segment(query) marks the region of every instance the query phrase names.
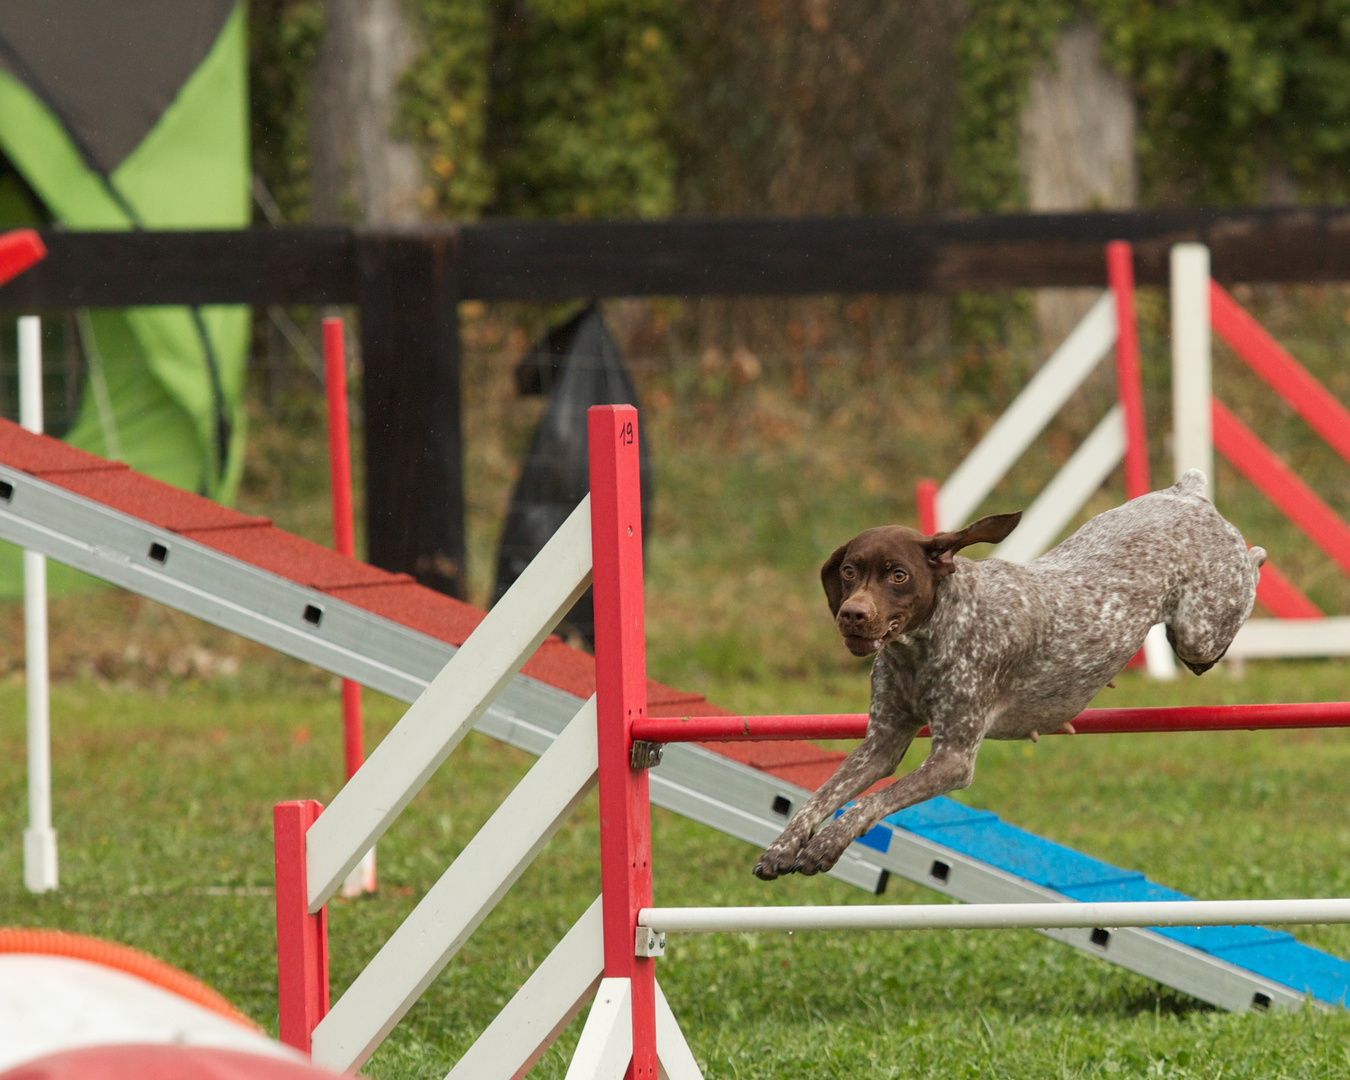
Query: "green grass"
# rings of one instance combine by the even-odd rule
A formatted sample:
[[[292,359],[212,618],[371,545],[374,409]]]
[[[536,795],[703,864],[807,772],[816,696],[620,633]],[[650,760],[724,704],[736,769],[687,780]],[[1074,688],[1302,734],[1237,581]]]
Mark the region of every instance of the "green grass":
[[[658,975],[708,1076],[1342,1076],[1350,1074],[1350,1015],[1230,1016],[1025,931],[892,934],[735,935],[673,938]],[[269,1028],[275,1021],[269,806],[281,797],[332,797],[340,755],[337,701],[328,688],[251,677],[247,669],[230,678],[123,687],[77,678],[56,685],[53,698],[56,807],[62,858],[61,892],[35,898],[22,890],[23,684],[15,675],[0,681],[0,784],[13,795],[0,818],[0,898],[7,923],[61,927],[122,940],[163,957],[211,983]],[[1344,807],[1350,745],[1341,732],[1085,737],[985,746],[975,784],[960,797],[1020,824],[1204,898],[1345,894],[1350,890],[1350,822]],[[598,827],[592,798],[553,842],[375,1056],[365,1071],[387,1080],[440,1077],[594,896],[598,882]],[[330,908],[334,992],[344,988],[530,764],[528,756],[472,735],[421,793],[380,846],[380,894]],[[749,876],[754,850],[660,810],[654,824],[656,897],[663,904],[921,902],[932,894],[895,880],[881,901],[831,880],[788,879],[768,886]],[[1345,665],[1252,665],[1241,681],[1221,675],[1161,690],[1134,676],[1121,679],[1120,702],[1196,698],[1207,682],[1211,699],[1322,696],[1343,686]],[[1299,938],[1343,956],[1350,953],[1350,929],[1298,928]],[[402,713],[399,704],[368,694],[368,720],[377,737]],[[561,1077],[577,1025],[537,1072]]]

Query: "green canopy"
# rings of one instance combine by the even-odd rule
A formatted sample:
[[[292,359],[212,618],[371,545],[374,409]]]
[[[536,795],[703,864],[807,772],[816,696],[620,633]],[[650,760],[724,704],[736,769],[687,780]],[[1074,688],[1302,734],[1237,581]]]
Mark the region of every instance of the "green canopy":
[[[8,0],[0,8],[0,150],[58,223],[73,229],[239,228],[251,220],[245,5],[232,0]],[[243,401],[250,313],[245,307],[210,306],[201,308],[153,307],[94,311],[77,319],[89,377],[69,442],[119,460],[166,481],[228,502],[242,470],[245,418]]]

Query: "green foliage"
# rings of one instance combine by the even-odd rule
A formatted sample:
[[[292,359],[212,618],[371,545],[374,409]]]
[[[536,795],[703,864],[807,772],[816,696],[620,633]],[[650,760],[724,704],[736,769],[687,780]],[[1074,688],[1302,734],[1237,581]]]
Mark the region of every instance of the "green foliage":
[[[851,11],[822,4],[745,6],[671,0],[412,0],[422,49],[401,80],[400,126],[420,148],[427,166],[426,209],[438,215],[658,216],[677,209],[798,212],[842,206],[892,210],[951,205],[986,211],[1014,210],[1025,204],[1018,159],[1019,123],[1033,70],[1051,58],[1057,37],[1074,18],[1091,17],[1102,26],[1104,57],[1131,80],[1140,108],[1139,155],[1145,202],[1257,200],[1282,184],[1309,198],[1341,198],[1350,188],[1350,11],[1345,0],[1205,0],[1195,3],[1136,0],[979,0]],[[306,200],[306,77],[323,30],[322,0],[257,0],[250,9],[255,164],[289,218],[301,217]],[[893,73],[922,69],[910,84]]]
[[[1156,4],[1145,0],[1092,0],[1092,7],[1105,32],[1106,54],[1132,79],[1141,108],[1140,168],[1146,192],[1155,198],[1211,203],[1255,200],[1268,192],[1270,174],[1285,174],[1307,198],[1342,199],[1350,188],[1350,6],[1343,0],[1208,0],[1204,2]]]
[[[1019,123],[1033,69],[1050,55],[1058,35],[1073,14],[1072,0],[972,0],[968,22],[955,42],[961,91],[953,163],[962,204],[971,209],[1002,212],[1022,207],[1024,199],[1018,161]]]
[[[309,200],[307,138],[308,129],[309,73],[323,33],[324,15],[322,0],[252,0],[249,9],[249,60],[253,171],[263,180],[288,220],[304,220]]]
[[[673,0],[499,0],[495,7],[497,37],[492,64],[489,150],[499,181],[492,208],[495,213],[571,217],[664,215],[673,209],[675,162],[668,130],[676,63],[670,34],[680,6]]]
[[[1208,0],[1199,4],[1138,0],[975,0],[957,45],[962,92],[953,165],[964,205],[977,210],[1010,210],[1023,205],[1018,166],[1018,122],[1032,70],[1049,57],[1058,34],[1074,16],[1090,16],[1102,26],[1104,57],[1130,79],[1140,109],[1139,158],[1145,201],[1211,203],[1256,201],[1291,180],[1301,194],[1314,199],[1342,199],[1350,188],[1350,9],[1343,0],[1309,0],[1294,5],[1276,0]]]
[[[405,131],[418,143],[431,175],[427,208],[448,216],[475,216],[493,196],[493,172],[484,155],[488,94],[488,75],[492,44],[491,17],[487,0],[416,0],[424,34],[424,47],[403,76],[401,87],[401,118]]]

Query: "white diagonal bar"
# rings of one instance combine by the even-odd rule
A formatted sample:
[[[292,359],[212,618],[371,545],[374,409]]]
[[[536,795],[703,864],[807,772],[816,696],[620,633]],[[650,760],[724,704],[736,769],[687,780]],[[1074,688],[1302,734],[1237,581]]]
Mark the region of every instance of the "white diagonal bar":
[[[624,978],[604,978],[596,993],[591,1010],[564,1080],[622,1080],[632,1058],[633,1048],[631,997],[631,980]]]
[[[657,983],[655,987],[656,1009],[656,1035],[658,1059],[658,1080],[705,1080],[674,1015],[660,987]]]
[[[1260,900],[1033,903],[944,905],[730,907],[720,908],[652,908],[639,911],[638,923],[657,932],[726,932],[901,929],[1067,928],[1350,923],[1350,898]]]
[[[963,524],[1108,352],[1117,336],[1114,294],[1108,289],[1041,368],[944,484],[935,498],[938,529],[951,530]]]
[[[598,767],[595,700],[593,696],[509,795],[313,1031],[313,1061],[336,1071],[347,1071],[360,1066],[430,984],[573,811],[595,782]]]
[[[1013,533],[992,552],[993,557],[1019,562],[1029,562],[1050,547],[1058,536],[1124,457],[1126,442],[1123,409],[1117,404],[1099,423],[1026,511]]]
[[[595,900],[446,1076],[446,1080],[522,1080],[595,993],[603,976],[603,930],[601,897]],[[658,1025],[658,1052],[661,1045]]]
[[[310,912],[317,912],[360,860],[482,715],[589,585],[591,578],[590,496],[586,496],[570,516],[310,828],[307,835],[307,864]]]

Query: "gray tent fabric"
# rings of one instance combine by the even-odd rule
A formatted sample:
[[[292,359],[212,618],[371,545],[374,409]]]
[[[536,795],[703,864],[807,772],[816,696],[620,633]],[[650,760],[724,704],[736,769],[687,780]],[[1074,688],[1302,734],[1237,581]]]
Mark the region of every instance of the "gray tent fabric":
[[[536,430],[511,500],[499,548],[493,602],[501,597],[589,490],[587,428],[587,409],[596,404],[632,404],[641,410],[636,390],[598,307],[593,303],[564,323],[551,329],[515,369],[517,389],[522,394],[548,393],[548,406]],[[642,528],[645,541],[648,531],[652,476],[651,458],[646,437],[639,422],[639,456],[642,493]],[[590,644],[595,643],[591,594],[589,590],[563,620]]]
[[[5,0],[0,5],[0,66],[28,87],[62,121],[92,168],[107,176],[137,147],[173,102],[185,81],[213,47],[238,0],[79,0],[77,18],[72,18],[71,3],[57,0]]]

